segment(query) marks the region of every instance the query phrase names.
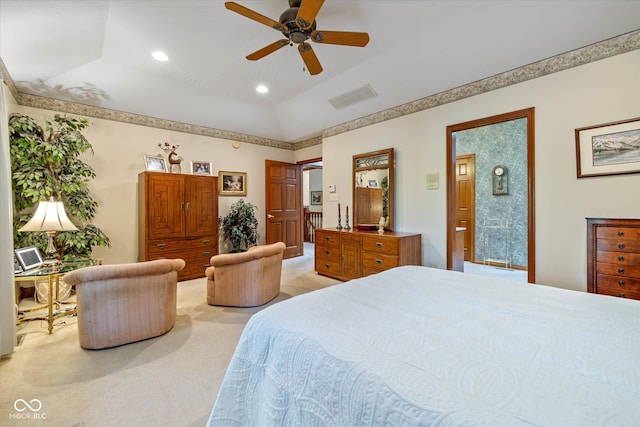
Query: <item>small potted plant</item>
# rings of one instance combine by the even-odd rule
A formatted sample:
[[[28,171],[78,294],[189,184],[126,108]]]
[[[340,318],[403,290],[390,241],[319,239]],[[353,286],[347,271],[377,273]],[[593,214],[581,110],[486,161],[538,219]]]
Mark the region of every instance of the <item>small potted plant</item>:
[[[222,237],[230,242],[232,247],[231,252],[233,253],[246,251],[248,248],[257,244],[259,237],[258,230],[258,221],[255,215],[256,206],[250,203],[245,203],[242,199],[231,205],[228,215],[223,218],[221,227],[222,233]]]

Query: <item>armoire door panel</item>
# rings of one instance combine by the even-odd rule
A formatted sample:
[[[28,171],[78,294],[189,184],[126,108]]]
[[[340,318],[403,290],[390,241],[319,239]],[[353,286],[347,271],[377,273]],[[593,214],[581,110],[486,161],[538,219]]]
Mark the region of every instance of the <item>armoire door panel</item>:
[[[186,187],[187,191],[185,199],[187,204],[185,210],[187,222],[187,235],[195,237],[214,234],[217,229],[217,210],[216,189],[212,184],[211,180],[205,177],[189,176],[186,179]]]
[[[178,237],[182,237],[185,233],[184,212],[182,202],[184,199],[184,186],[181,179],[168,176],[153,176],[150,180],[150,200],[148,200],[149,212],[149,235],[151,239]]]

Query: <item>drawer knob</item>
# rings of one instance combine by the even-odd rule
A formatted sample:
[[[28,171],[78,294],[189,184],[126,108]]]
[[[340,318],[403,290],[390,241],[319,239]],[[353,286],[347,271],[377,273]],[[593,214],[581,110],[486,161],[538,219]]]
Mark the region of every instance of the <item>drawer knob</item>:
[[[619,286],[624,287],[625,285],[625,281],[621,280],[618,282]]]
[[[329,236],[325,236],[324,240],[325,239],[327,241],[331,240],[330,239],[330,237]]]
[[[376,245],[376,247],[380,248],[383,247],[383,244],[379,242],[377,242]]]
[[[624,261],[624,256],[618,256],[618,261],[622,261],[620,262]]]
[[[166,244],[160,243],[162,244],[157,244],[157,247],[160,249],[164,249],[166,246]]]
[[[618,271],[619,274],[623,274],[625,270],[623,268],[619,268]]]
[[[206,245],[208,245],[210,242],[210,240],[206,239],[208,240],[203,240],[203,244]]]
[[[622,231],[618,231],[617,235],[621,237],[624,236],[624,232]]]
[[[625,244],[618,244],[618,248],[620,249],[624,249],[625,248]]]
[[[208,251],[204,252],[203,251],[203,256],[210,256],[210,252]]]
[[[623,293],[618,293],[618,295],[616,296],[623,298],[625,298],[625,294]]]
[[[384,262],[382,260],[378,259],[376,260],[376,264],[380,265]]]
[[[327,250],[326,250],[324,251],[325,255],[327,255],[331,252]]]
[[[329,264],[325,264],[325,268],[328,269],[329,269],[330,265],[329,267]]]

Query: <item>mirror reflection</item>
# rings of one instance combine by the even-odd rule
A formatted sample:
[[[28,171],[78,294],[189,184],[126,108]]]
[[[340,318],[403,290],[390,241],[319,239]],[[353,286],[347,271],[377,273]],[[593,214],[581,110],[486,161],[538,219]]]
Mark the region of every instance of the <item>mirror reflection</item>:
[[[354,214],[353,223],[357,226],[377,226],[384,217],[385,230],[392,230],[393,224],[393,148],[374,152],[360,154],[353,156],[353,198]]]

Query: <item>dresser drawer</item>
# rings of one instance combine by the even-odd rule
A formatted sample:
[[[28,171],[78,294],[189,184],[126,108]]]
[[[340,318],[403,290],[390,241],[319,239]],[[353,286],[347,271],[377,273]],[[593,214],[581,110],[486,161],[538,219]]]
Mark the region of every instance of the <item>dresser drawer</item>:
[[[606,288],[614,290],[625,290],[635,292],[640,292],[640,279],[636,279],[632,278],[616,276],[604,275],[600,274],[597,276],[598,282],[598,291]]]
[[[597,251],[604,251],[640,253],[640,240],[620,239],[597,239],[596,246]]]
[[[616,264],[597,262],[596,265],[596,273],[599,275],[603,274],[607,275],[622,276],[633,278],[640,278],[640,266],[629,266]]]
[[[336,278],[340,277],[341,269],[341,263],[338,259],[337,261],[320,258],[315,258],[315,271],[319,273],[327,276],[336,277]]]
[[[634,266],[640,266],[640,254],[635,253],[615,252],[599,251],[596,256],[597,256],[597,261],[599,262],[623,265]]]
[[[367,269],[374,270],[377,272],[386,270],[395,267],[399,266],[399,261],[397,256],[393,256],[378,254],[367,252],[363,252],[362,257],[363,269]]]
[[[334,245],[339,245],[340,239],[340,233],[326,230],[317,229],[315,232],[315,244]]]
[[[602,226],[597,228],[596,237],[598,239],[620,239],[628,241],[636,241],[640,240],[640,227],[627,227],[621,226],[617,227],[609,226]]]
[[[338,245],[334,246],[316,244],[315,251],[315,256],[317,259],[321,258],[330,261],[340,261],[340,248]]]
[[[640,292],[629,291],[610,288],[601,288],[599,287],[597,291],[598,294],[607,295],[617,297],[627,298],[631,299],[640,300]]]
[[[362,237],[362,247],[363,251],[367,252],[371,252],[381,254],[396,256],[398,255],[399,239],[391,238],[386,238],[379,236],[367,236]]]

